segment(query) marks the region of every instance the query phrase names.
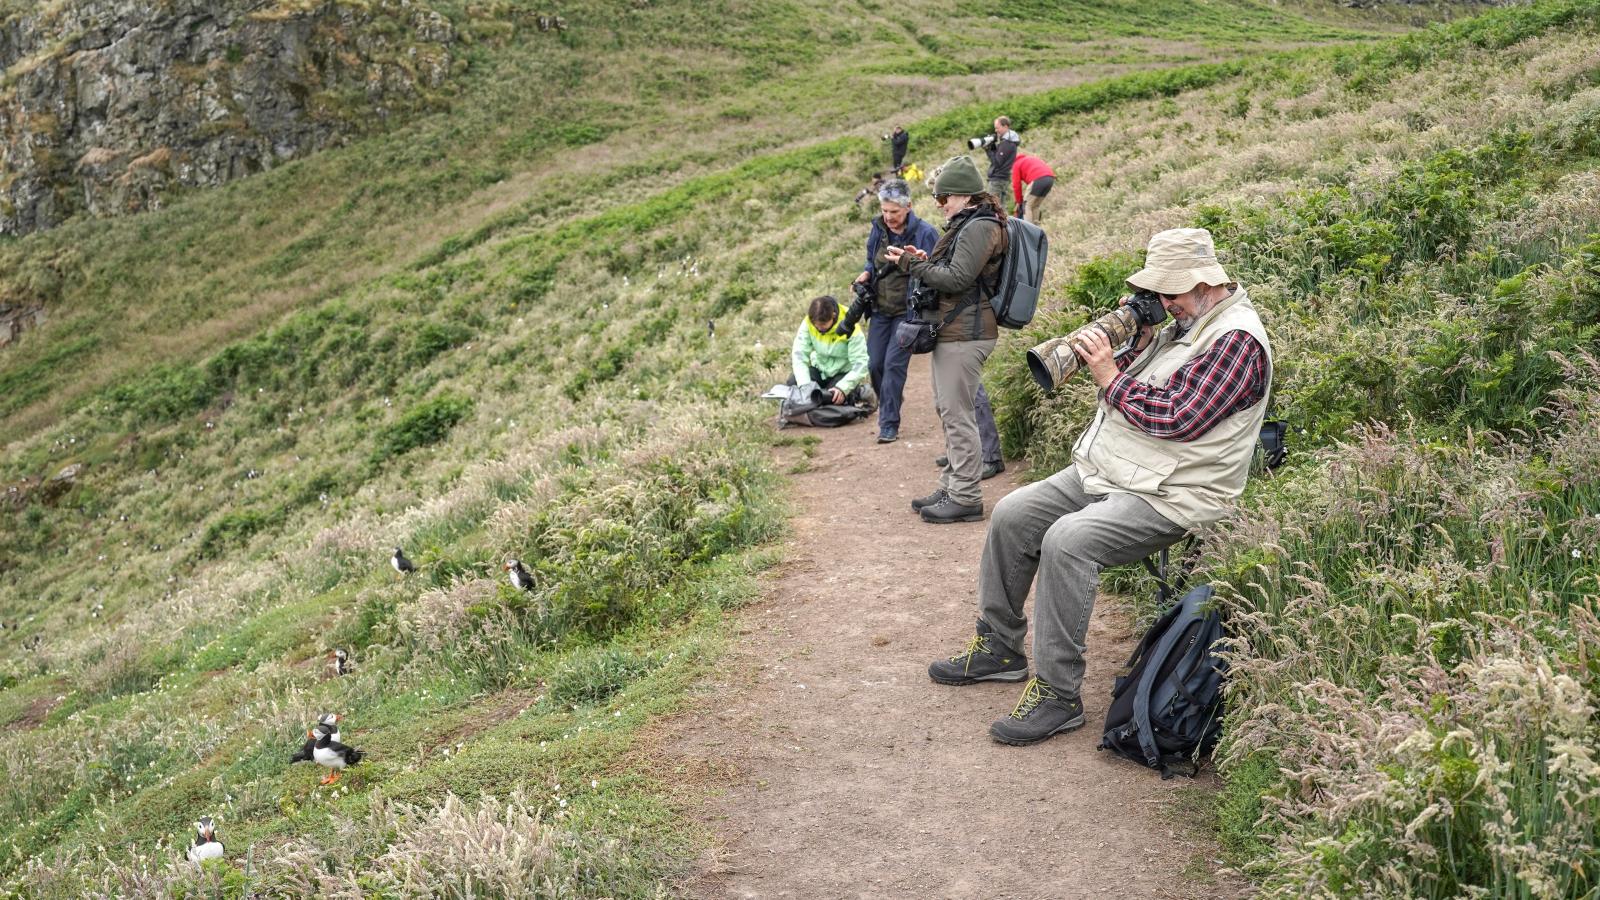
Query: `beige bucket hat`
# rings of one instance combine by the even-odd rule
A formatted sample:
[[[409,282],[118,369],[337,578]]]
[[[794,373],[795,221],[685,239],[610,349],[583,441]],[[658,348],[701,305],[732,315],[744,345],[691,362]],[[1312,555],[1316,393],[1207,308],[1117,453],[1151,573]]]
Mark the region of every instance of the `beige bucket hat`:
[[[1233,282],[1217,259],[1211,232],[1201,228],[1179,228],[1158,232],[1149,240],[1145,267],[1125,280],[1134,287],[1170,295],[1183,294],[1202,282],[1212,285],[1228,284]]]

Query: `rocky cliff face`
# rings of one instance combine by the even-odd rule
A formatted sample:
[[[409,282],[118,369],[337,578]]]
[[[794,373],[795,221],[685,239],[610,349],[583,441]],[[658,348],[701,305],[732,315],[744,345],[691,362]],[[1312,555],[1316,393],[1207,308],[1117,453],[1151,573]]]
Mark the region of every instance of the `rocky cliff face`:
[[[435,101],[457,63],[455,29],[444,16],[411,0],[68,0],[8,16],[0,31],[0,233],[24,233],[50,227],[79,212],[117,214],[159,207],[165,193],[176,187],[216,185],[300,157]]]

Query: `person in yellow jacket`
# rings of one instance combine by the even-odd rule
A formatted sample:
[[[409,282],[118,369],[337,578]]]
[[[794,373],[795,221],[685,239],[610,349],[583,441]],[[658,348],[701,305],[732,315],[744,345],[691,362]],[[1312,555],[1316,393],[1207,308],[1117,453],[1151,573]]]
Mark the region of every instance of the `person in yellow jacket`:
[[[814,383],[827,394],[827,402],[838,405],[847,403],[869,405],[873,399],[870,387],[865,384],[869,369],[869,358],[864,327],[855,327],[848,333],[842,333],[838,300],[830,296],[820,296],[811,301],[806,318],[799,326],[792,345],[792,366],[791,385]]]

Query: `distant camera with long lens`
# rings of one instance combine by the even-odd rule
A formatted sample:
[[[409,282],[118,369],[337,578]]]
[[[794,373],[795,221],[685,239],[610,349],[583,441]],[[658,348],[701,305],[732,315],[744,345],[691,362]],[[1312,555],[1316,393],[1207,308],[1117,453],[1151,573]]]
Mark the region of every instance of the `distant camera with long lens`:
[[[995,134],[988,134],[978,137],[969,138],[967,143],[970,149],[978,149],[987,147],[995,142],[997,138]]]
[[[1066,335],[1043,342],[1028,351],[1027,360],[1030,372],[1042,389],[1049,393],[1083,367],[1083,362],[1073,348],[1091,329],[1098,329],[1106,335],[1113,346],[1126,343],[1144,326],[1159,325],[1167,319],[1167,312],[1159,297],[1153,292],[1140,290],[1124,300],[1117,308]]]

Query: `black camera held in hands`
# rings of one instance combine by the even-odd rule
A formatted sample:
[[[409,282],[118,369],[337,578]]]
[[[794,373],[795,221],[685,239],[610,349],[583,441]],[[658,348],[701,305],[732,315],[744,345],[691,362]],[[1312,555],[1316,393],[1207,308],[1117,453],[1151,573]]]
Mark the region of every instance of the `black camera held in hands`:
[[[865,281],[852,283],[852,287],[855,297],[845,315],[839,331],[846,336],[851,335],[855,326],[861,319],[870,317],[877,298],[876,276]]]
[[[1100,329],[1113,345],[1130,342],[1141,327],[1159,325],[1167,319],[1167,312],[1159,296],[1147,290],[1140,290],[1122,300],[1116,309],[1064,336],[1051,339],[1028,350],[1027,359],[1030,372],[1042,389],[1049,392],[1081,369],[1083,364],[1074,347],[1089,329]]]
[[[1122,305],[1134,311],[1140,326],[1158,325],[1164,322],[1167,317],[1166,309],[1159,296],[1152,291],[1140,289],[1125,299]]]
[[[993,133],[981,136],[970,138],[967,143],[970,149],[976,149],[985,148],[994,143],[997,138]]]

